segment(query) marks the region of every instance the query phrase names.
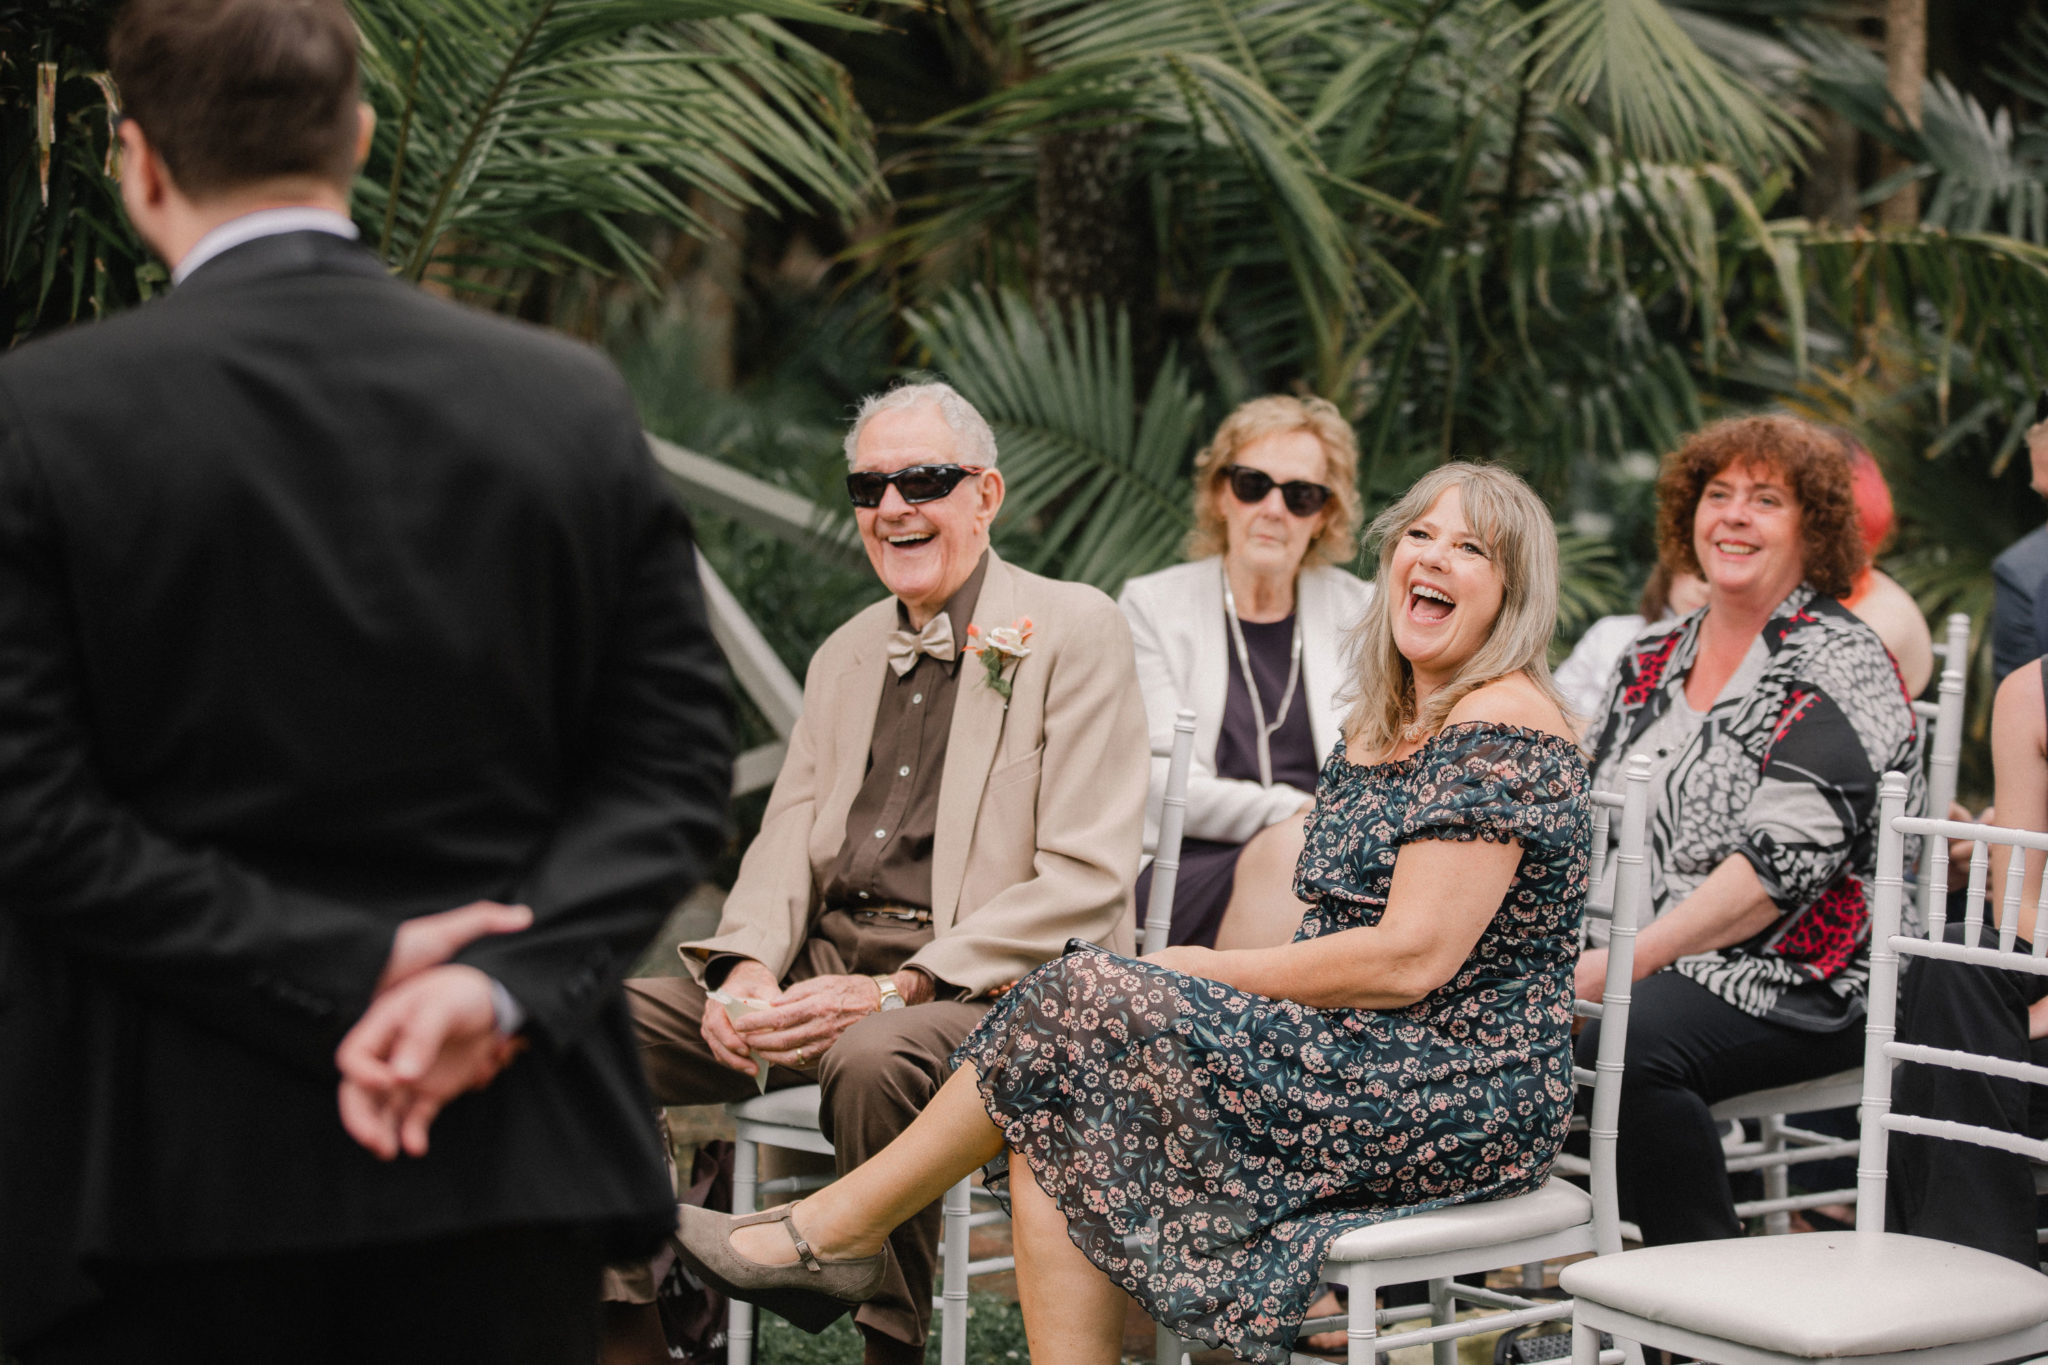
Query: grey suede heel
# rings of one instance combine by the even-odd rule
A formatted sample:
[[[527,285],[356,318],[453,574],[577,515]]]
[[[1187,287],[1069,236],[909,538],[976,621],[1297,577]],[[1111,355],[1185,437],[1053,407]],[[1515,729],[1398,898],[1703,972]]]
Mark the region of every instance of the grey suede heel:
[[[819,1261],[790,1218],[795,1203],[749,1215],[735,1217],[688,1204],[679,1207],[675,1241],[682,1259],[699,1278],[731,1296],[758,1305],[815,1335],[877,1292],[883,1280],[885,1260],[883,1253],[845,1260]],[[763,1265],[740,1255],[732,1248],[731,1233],[734,1228],[765,1223],[781,1223],[798,1251],[799,1262],[784,1266]]]

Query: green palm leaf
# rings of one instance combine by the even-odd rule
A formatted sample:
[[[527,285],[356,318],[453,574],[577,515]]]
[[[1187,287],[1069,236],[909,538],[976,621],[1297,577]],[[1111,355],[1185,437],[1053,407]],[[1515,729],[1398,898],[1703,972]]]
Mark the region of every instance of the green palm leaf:
[[[644,245],[621,225],[648,217],[702,236],[712,232],[697,204],[851,212],[879,190],[865,129],[840,68],[777,25],[776,19],[868,27],[816,0],[352,0],[363,41],[365,94],[380,113],[378,135],[356,202],[366,233],[405,275],[420,279],[431,266],[453,267],[459,283],[489,271],[619,266],[647,280],[651,263]],[[551,220],[586,223],[596,251],[574,248]]]
[[[1006,556],[1035,571],[1090,583],[1114,593],[1126,578],[1175,562],[1190,524],[1187,468],[1203,433],[1203,407],[1180,364],[1170,355],[1160,367],[1142,408],[1137,401],[1128,318],[1110,318],[1100,303],[1080,304],[1047,325],[1020,296],[977,289],[955,292],[905,318],[932,361],[987,417],[997,436],[1008,492],[996,539]]]
[[[1512,33],[1528,38],[1524,56],[1533,79],[1553,79],[1566,99],[1583,103],[1599,100],[1621,146],[1631,155],[1659,161],[1699,161],[1725,157],[1759,178],[1769,166],[1798,162],[1811,136],[1789,111],[1769,102],[1707,55],[1660,0],[1544,0],[1517,23]]]

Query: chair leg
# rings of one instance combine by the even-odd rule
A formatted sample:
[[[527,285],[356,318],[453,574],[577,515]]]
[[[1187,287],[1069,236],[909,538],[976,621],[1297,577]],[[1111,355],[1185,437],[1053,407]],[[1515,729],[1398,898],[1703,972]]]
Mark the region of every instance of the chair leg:
[[[758,1170],[758,1145],[751,1140],[740,1138],[735,1140],[733,1195],[733,1212],[746,1213],[754,1211],[757,1196]],[[754,1315],[752,1305],[735,1298],[729,1302],[727,1365],[752,1365],[754,1341]]]
[[[970,1178],[964,1178],[946,1192],[943,1201],[943,1243],[941,1305],[941,1365],[965,1365],[969,1248]]]
[[[1574,1319],[1572,1331],[1572,1365],[1598,1365],[1600,1351],[1598,1331],[1583,1324]]]
[[[1783,1131],[1783,1115],[1766,1115],[1759,1121],[1763,1150],[1780,1158],[1788,1152],[1789,1145]],[[1789,1168],[1782,1161],[1764,1168],[1764,1194],[1767,1199],[1782,1200],[1789,1196]],[[1784,1235],[1790,1232],[1790,1214],[1782,1211],[1765,1214],[1765,1232],[1774,1235]]]
[[[1456,1314],[1456,1302],[1452,1294],[1452,1281],[1446,1278],[1431,1281],[1429,1285],[1432,1323],[1440,1327],[1454,1321]],[[1455,1338],[1432,1343],[1433,1365],[1458,1365],[1458,1344]]]
[[[1348,1294],[1346,1337],[1346,1365],[1375,1365],[1378,1332],[1377,1285],[1374,1269],[1370,1263],[1353,1263],[1343,1267],[1343,1278]]]
[[[1173,1330],[1163,1326],[1155,1326],[1155,1365],[1183,1365],[1186,1358],[1184,1344]]]

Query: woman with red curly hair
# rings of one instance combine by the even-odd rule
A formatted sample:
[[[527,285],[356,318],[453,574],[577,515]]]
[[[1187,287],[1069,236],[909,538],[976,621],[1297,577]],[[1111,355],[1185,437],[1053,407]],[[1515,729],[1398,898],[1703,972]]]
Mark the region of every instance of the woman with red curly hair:
[[[1737,1094],[1826,1075],[1861,1064],[1869,890],[1875,869],[1877,776],[1890,769],[1909,773],[1919,809],[1921,735],[1894,661],[1872,629],[1841,604],[1867,563],[1846,449],[1830,433],[1790,416],[1750,416],[1710,424],[1666,458],[1659,484],[1660,562],[1674,573],[1697,573],[1709,585],[1706,606],[1676,621],[1650,625],[1628,649],[1591,728],[1595,786],[1614,791],[1631,756],[1653,761],[1651,889],[1654,920],[1639,934],[1617,1158],[1622,1209],[1651,1245],[1740,1235],[1710,1104]],[[1597,1000],[1607,955],[1594,950],[1578,966],[1579,994]],[[1581,1056],[1597,1046],[1597,1027],[1580,1040]]]

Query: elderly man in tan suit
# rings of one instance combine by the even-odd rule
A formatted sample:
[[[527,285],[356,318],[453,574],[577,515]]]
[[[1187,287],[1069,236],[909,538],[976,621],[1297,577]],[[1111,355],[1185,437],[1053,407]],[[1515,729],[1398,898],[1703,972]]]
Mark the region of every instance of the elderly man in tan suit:
[[[823,1127],[845,1172],[882,1147],[916,1115],[950,1072],[950,1054],[998,993],[1077,938],[1134,951],[1131,905],[1149,766],[1147,730],[1129,632],[1115,604],[1096,589],[1021,572],[992,553],[988,532],[1005,496],[992,433],[977,411],[947,385],[917,383],[867,400],[848,435],[849,486],[865,548],[890,597],[861,612],[824,642],[808,668],[803,711],[757,837],[746,853],[715,937],[681,946],[692,978],[628,982],[644,1059],[656,1096],[670,1105],[727,1101],[754,1093],[756,1065],[768,1065],[770,1087],[820,1083]],[[857,1311],[870,1365],[923,1361],[939,1218],[936,1205],[891,1238],[892,1266],[883,1293]],[[704,989],[769,1005],[734,1020]]]

